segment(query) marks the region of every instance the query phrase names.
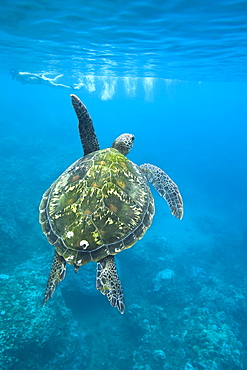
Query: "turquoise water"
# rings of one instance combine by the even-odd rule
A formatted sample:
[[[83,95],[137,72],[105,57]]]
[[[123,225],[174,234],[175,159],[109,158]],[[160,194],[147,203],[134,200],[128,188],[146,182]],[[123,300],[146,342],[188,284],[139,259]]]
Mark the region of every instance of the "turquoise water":
[[[246,39],[246,18],[247,6],[246,1],[220,0],[216,1],[151,1],[94,1],[39,1],[12,1],[2,0],[1,5],[1,31],[0,35],[2,56],[2,71],[11,68],[36,72],[54,72],[76,77],[80,74],[127,76],[144,76],[188,80],[220,80],[227,81],[231,80],[246,81],[247,50]]]
[[[0,77],[1,81],[0,142],[0,241],[0,368],[5,370],[40,369],[180,370],[234,370],[247,368],[247,314],[246,271],[247,259],[246,196],[247,58],[246,25],[247,3],[243,1],[150,1],[30,1],[2,1],[0,7]],[[161,167],[178,185],[184,200],[184,219],[180,221],[172,217],[165,202],[152,187],[156,208],[153,224],[143,239],[132,248],[117,256],[117,265],[124,291],[126,308],[123,316],[95,288],[96,267],[94,262],[81,267],[77,275],[69,265],[66,277],[58,286],[55,293],[43,309],[42,302],[53,254],[53,248],[42,233],[38,220],[38,208],[43,193],[66,168],[83,154],[77,128],[77,120],[70,101],[70,94],[76,94],[86,105],[93,120],[101,148],[109,147],[120,133],[129,132],[135,135],[135,144],[128,158],[139,165],[148,162]]]

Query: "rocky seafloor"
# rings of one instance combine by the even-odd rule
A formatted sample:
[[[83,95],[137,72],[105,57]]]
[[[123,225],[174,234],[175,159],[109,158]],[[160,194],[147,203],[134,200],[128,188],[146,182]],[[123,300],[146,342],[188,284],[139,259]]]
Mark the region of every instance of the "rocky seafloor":
[[[46,306],[42,307],[43,295],[52,256],[48,252],[14,266],[6,266],[4,274],[0,274],[1,295],[0,300],[0,338],[1,344],[0,369],[58,369],[62,368],[75,369],[154,369],[177,369],[181,370],[220,369],[246,369],[246,330],[247,304],[245,283],[239,284],[241,270],[233,271],[233,277],[225,280],[219,272],[210,271],[209,265],[193,255],[174,258],[166,246],[166,240],[162,238],[152,239],[152,247],[159,253],[163,248],[162,257],[152,258],[150,242],[144,243],[123,254],[122,260],[118,263],[126,298],[126,312],[121,316],[116,309],[111,308],[106,299],[97,292],[94,286],[95,278],[95,264],[90,264],[75,275],[70,267],[66,278]],[[167,252],[164,258],[164,248]]]
[[[247,320],[246,260],[238,240],[230,240],[227,236],[228,230],[214,229],[208,217],[201,221],[215,234],[215,245],[208,248],[200,245],[194,246],[187,245],[183,252],[174,255],[172,242],[164,237],[150,233],[133,248],[120,254],[117,260],[126,302],[126,312],[121,316],[95,288],[95,264],[90,264],[80,269],[76,275],[68,268],[66,279],[60,284],[51,300],[42,308],[43,295],[52,260],[53,250],[42,234],[38,222],[38,204],[42,193],[46,188],[51,176],[45,175],[48,170],[54,174],[57,170],[46,157],[47,169],[34,155],[33,162],[37,166],[30,166],[30,158],[23,149],[18,158],[13,155],[17,143],[6,138],[1,164],[5,182],[0,191],[0,240],[0,368],[4,370],[37,369],[81,369],[186,370],[231,370],[247,368],[246,338]],[[246,239],[241,241],[244,247]]]

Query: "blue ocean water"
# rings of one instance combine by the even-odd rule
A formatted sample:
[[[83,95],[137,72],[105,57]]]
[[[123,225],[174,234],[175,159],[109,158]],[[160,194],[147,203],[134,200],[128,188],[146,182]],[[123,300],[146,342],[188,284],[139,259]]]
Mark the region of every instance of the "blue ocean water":
[[[0,143],[1,168],[0,195],[0,369],[49,369],[174,370],[234,370],[247,368],[247,310],[246,271],[247,261],[246,192],[247,80],[246,1],[145,1],[59,1],[0,1],[0,76],[1,80]],[[84,265],[75,276],[70,265],[67,269],[67,275],[45,307],[42,302],[53,254],[53,248],[42,233],[38,220],[38,208],[43,193],[66,168],[83,154],[76,121],[69,94],[76,94],[87,107],[93,120],[101,148],[109,147],[120,133],[129,132],[135,135],[135,144],[128,158],[139,165],[148,162],[161,167],[178,185],[184,200],[184,218],[180,221],[172,217],[166,203],[152,187],[156,208],[153,224],[144,237],[134,247],[117,255],[117,265],[125,296],[126,311],[121,316],[95,288],[95,263]]]

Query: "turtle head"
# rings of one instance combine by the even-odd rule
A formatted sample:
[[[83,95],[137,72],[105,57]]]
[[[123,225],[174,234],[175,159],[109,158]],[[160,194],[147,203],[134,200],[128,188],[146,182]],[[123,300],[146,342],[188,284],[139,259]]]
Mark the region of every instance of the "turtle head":
[[[113,141],[112,148],[113,148],[117,149],[121,154],[126,155],[127,155],[132,148],[134,143],[134,135],[126,133],[124,134],[122,134]]]

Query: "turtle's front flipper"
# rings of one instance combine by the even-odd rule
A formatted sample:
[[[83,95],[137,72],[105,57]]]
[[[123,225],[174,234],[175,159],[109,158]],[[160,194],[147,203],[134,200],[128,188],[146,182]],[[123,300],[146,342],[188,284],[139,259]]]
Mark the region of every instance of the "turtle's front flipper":
[[[177,218],[182,219],[183,215],[183,201],[181,195],[177,186],[165,172],[161,169],[154,165],[146,163],[140,166],[142,171],[145,175],[148,181],[150,181],[155,188],[158,192],[167,202],[171,211],[173,216]]]
[[[79,130],[80,138],[83,146],[84,154],[85,155],[86,155],[94,151],[100,150],[99,146],[98,139],[97,139],[92,120],[90,116],[86,107],[76,95],[72,94],[71,93],[72,104],[77,116],[79,124],[78,126]]]
[[[97,262],[96,288],[104,295],[106,295],[112,307],[117,307],[121,314],[123,314],[125,309],[124,298],[121,283],[118,276],[114,256],[108,256]]]
[[[61,256],[55,251],[54,257],[51,270],[49,276],[46,289],[43,305],[44,306],[49,299],[53,294],[58,283],[64,279],[66,271],[66,263],[63,257]]]

